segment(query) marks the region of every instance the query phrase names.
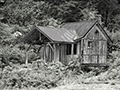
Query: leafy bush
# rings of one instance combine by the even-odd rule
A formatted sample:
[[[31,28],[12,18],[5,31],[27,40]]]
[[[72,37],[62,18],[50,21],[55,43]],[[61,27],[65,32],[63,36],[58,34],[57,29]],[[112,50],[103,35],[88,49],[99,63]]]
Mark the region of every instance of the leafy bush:
[[[1,58],[5,59],[3,60],[7,62],[5,63],[10,63],[11,62],[15,64],[16,63],[24,63],[25,53],[26,52],[21,50],[15,46],[12,48],[9,46],[5,46],[7,47],[1,48],[0,53],[1,51]]]
[[[110,65],[108,69],[107,70],[105,69],[101,70],[103,71],[98,70],[99,72],[100,73],[96,76],[97,75],[91,75],[89,79],[89,80],[94,81],[107,81],[114,80],[119,81],[120,79],[120,56],[119,51],[114,51],[116,52],[111,53],[111,57],[113,57],[109,59],[109,63]],[[97,74],[94,72],[94,73],[92,72],[93,74]]]
[[[61,85],[73,83],[74,80],[80,80],[78,76],[76,76],[76,75],[72,70],[68,69],[68,66],[66,66],[59,62],[53,63],[49,63],[49,64],[44,61],[46,60],[38,60],[36,61],[35,61],[31,64],[26,65],[22,64],[23,65],[18,64],[14,64],[11,66],[6,66],[3,71],[3,79],[7,81],[7,87],[11,87],[20,88],[29,87],[33,86],[31,87],[44,88],[48,88],[55,87]],[[67,81],[64,81],[65,80]],[[76,82],[77,84],[77,81]]]

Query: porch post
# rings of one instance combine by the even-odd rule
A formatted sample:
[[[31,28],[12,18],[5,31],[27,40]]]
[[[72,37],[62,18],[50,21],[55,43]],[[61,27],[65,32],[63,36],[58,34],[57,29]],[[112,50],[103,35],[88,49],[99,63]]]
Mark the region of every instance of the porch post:
[[[84,61],[84,44],[83,46],[84,42],[82,38],[80,44],[80,56],[82,59],[81,63],[85,62]]]
[[[107,60],[108,50],[107,46],[108,48],[107,42],[106,40],[105,45],[105,59],[104,63],[107,63]]]
[[[59,44],[57,44],[56,53],[56,61],[59,61],[59,53],[60,47],[59,49]]]
[[[74,49],[73,51],[74,47],[74,44],[72,44],[71,51],[71,59],[73,59]]]
[[[28,62],[28,57],[29,55],[27,50],[25,55],[26,57],[25,65],[26,64],[27,66]]]
[[[56,44],[55,43],[53,44],[54,50],[54,63],[56,60]]]
[[[78,42],[77,45],[77,55],[80,55],[80,42]]]
[[[26,46],[25,55],[25,64],[27,65],[28,64],[29,54],[29,50],[31,46],[32,45],[28,46],[26,43],[25,48]]]
[[[46,60],[46,43],[44,46],[44,55],[43,59]]]
[[[39,39],[41,42],[42,37],[41,39],[41,33],[39,33]]]

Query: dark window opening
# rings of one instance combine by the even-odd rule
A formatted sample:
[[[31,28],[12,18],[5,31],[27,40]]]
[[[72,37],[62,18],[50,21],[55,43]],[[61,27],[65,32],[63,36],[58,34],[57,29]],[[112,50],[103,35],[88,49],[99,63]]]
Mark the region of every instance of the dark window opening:
[[[67,55],[71,55],[71,51],[72,45],[71,44],[67,44],[67,48],[66,53]]]
[[[95,34],[99,34],[98,29],[97,31],[96,29]]]
[[[72,44],[67,44],[67,49],[66,52],[67,50],[66,54],[68,55],[71,55],[72,53]],[[73,50],[73,54],[77,54],[77,44],[74,44]]]
[[[77,54],[77,44],[74,44],[73,54]]]
[[[88,41],[88,48],[92,48],[93,46],[93,42],[92,41]]]
[[[99,33],[97,29],[95,32],[95,39],[98,40],[99,40]]]

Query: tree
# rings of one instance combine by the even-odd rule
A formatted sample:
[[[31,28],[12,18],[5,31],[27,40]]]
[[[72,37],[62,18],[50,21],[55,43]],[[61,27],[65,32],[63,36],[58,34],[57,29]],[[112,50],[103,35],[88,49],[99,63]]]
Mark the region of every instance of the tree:
[[[108,27],[109,24],[114,16],[120,13],[119,8],[120,10],[120,7],[117,0],[99,0],[96,8],[97,8],[98,12],[102,15],[102,21],[104,21],[104,26],[107,27]]]

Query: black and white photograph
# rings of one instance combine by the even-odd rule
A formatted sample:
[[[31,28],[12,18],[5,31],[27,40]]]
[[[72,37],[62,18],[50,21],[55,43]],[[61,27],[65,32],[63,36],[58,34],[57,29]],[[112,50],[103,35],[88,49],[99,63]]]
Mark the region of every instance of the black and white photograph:
[[[0,0],[0,90],[120,90],[120,0]]]

